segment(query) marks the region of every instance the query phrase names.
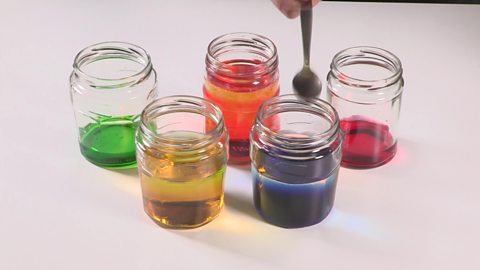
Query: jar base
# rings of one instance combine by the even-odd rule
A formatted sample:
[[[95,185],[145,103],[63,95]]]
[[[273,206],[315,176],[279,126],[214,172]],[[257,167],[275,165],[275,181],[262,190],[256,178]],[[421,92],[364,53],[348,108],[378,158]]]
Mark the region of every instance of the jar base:
[[[336,185],[339,169],[339,165],[330,176],[315,182],[296,184],[281,182],[261,174],[257,169],[252,167],[252,172],[254,180],[254,201],[255,207],[260,216],[267,222],[273,225],[285,228],[300,228],[314,225],[319,223],[328,216],[334,204]]]
[[[250,168],[250,161],[251,163],[250,157],[236,157],[234,158],[229,158],[228,163],[229,165],[242,166],[246,166],[246,167]]]
[[[356,156],[350,155],[345,158],[345,151],[344,154],[344,158],[342,158],[341,165],[342,167],[352,169],[369,169],[379,167],[391,161],[395,157],[397,148],[396,142],[393,146],[386,150],[382,153],[381,157],[362,156],[360,155]]]
[[[88,157],[84,156],[85,159],[89,162],[99,167],[107,169],[116,170],[124,170],[133,169],[137,168],[137,161],[125,163],[111,164],[107,164],[98,162],[95,160],[89,159]]]
[[[256,209],[258,214],[262,217],[263,220],[272,225],[283,228],[288,229],[292,229],[303,228],[312,226],[316,225],[320,223],[325,219],[327,218],[331,211],[333,207],[326,212],[324,216],[315,220],[310,220],[309,222],[292,224],[286,223],[279,223],[274,220],[270,219],[266,215],[262,214],[260,210]]]
[[[81,138],[79,143],[81,154],[90,162],[98,166],[111,169],[127,169],[136,167],[135,140],[135,135],[137,124],[129,115],[124,117],[114,117],[107,120],[89,124],[80,130]]]
[[[212,200],[188,202],[173,202],[167,203],[150,200],[144,198],[144,211],[155,223],[161,227],[169,229],[191,229],[203,226],[218,217],[223,207],[223,197],[221,198]]]
[[[237,165],[248,164],[250,163],[250,159],[249,154],[250,143],[249,139],[230,139],[229,142],[229,155],[228,164],[233,165]]]

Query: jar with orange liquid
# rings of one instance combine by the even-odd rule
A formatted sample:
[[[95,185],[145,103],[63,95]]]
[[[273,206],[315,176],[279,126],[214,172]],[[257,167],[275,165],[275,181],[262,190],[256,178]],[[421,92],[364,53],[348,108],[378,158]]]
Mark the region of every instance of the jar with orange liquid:
[[[279,94],[279,78],[277,48],[271,40],[263,36],[250,33],[231,33],[217,37],[209,44],[206,59],[206,73],[203,91],[204,97],[217,105],[222,111],[229,134],[230,139],[229,148],[229,164],[244,164],[250,162],[249,153],[250,144],[249,135],[258,109],[263,102]]]
[[[169,228],[192,228],[200,226],[209,222],[219,215],[223,205],[224,192],[223,183],[227,160],[228,136],[221,112],[214,104],[201,98],[190,96],[172,96],[155,100],[146,107],[142,114],[136,140],[138,165],[143,197],[144,209],[148,216],[161,226]]]

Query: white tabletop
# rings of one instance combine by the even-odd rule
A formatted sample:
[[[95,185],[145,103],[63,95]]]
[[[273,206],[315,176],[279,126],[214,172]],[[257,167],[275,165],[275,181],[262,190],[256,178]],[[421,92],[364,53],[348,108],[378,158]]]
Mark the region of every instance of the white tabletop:
[[[315,8],[312,65],[325,82],[331,58],[338,50],[357,45],[373,45],[392,51],[403,61],[405,84],[399,132],[399,151],[393,161],[379,168],[367,170],[341,169],[334,209],[324,221],[314,226],[298,229],[282,229],[263,222],[253,209],[251,178],[248,171],[229,167],[226,176],[226,206],[216,220],[198,229],[178,231],[160,228],[143,213],[139,181],[135,171],[111,171],[89,164],[79,153],[77,133],[68,91],[68,78],[75,54],[85,46],[102,41],[117,40],[138,44],[150,53],[159,75],[160,95],[185,94],[201,95],[206,47],[210,40],[223,33],[241,31],[255,32],[270,37],[279,48],[282,93],[291,93],[291,79],[301,66],[301,41],[299,20],[288,20],[267,0],[221,1],[95,0],[33,1],[1,0],[0,8],[0,150],[0,269],[266,269],[479,269],[480,215],[479,125],[480,75],[480,6],[452,5],[323,3]]]

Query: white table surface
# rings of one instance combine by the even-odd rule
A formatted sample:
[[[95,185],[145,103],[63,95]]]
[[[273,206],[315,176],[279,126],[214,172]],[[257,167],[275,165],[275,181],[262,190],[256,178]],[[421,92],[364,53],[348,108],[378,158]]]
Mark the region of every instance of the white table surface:
[[[480,6],[452,5],[323,3],[315,8],[312,65],[325,81],[331,58],[338,50],[357,45],[373,45],[393,51],[403,62],[405,85],[400,123],[399,150],[393,161],[379,168],[367,170],[341,169],[334,209],[324,221],[317,225],[300,229],[282,229],[263,222],[255,212],[252,204],[251,179],[248,171],[229,167],[226,177],[226,206],[217,219],[198,229],[179,231],[160,228],[143,213],[138,176],[135,171],[111,171],[91,165],[80,155],[68,87],[68,78],[75,54],[85,46],[102,41],[117,40],[135,43],[145,48],[151,55],[159,76],[160,95],[185,94],[201,95],[206,47],[211,39],[226,32],[249,31],[266,35],[276,43],[279,51],[282,93],[291,93],[291,79],[301,66],[302,55],[299,20],[285,19],[268,0],[139,1],[125,0],[30,1],[0,0],[0,150],[0,269],[326,269],[479,269],[480,217],[479,110],[480,90]]]

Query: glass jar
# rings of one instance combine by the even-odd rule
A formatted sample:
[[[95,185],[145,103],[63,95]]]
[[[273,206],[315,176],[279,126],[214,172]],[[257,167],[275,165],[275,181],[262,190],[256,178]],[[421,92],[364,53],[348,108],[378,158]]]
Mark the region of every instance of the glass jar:
[[[138,125],[139,115],[148,102],[155,94],[156,80],[156,74],[152,66],[150,57],[145,50],[135,45],[121,42],[105,42],[92,45],[80,51],[74,60],[73,71],[70,77],[70,92],[77,125],[79,129],[79,142],[82,155],[90,162],[99,166],[110,168],[127,168],[136,166],[135,151],[135,132]]]
[[[251,134],[252,144],[251,148],[252,170],[254,182],[254,204],[259,214],[268,222],[281,227],[292,228],[308,226],[318,223],[325,218],[333,207],[337,180],[341,160],[343,135],[339,127],[338,115],[331,105],[319,99],[304,100],[294,95],[284,95],[267,100],[259,109]]]
[[[328,88],[327,99],[337,111],[341,120],[340,125],[345,134],[343,153],[342,166],[352,168],[373,168],[389,162],[395,155],[397,147],[397,132],[401,101],[404,82],[402,76],[402,66],[400,60],[393,54],[383,49],[372,47],[353,47],[339,52],[334,57],[331,64],[331,69],[328,75]]]
[[[215,218],[221,211],[224,197],[223,180],[228,158],[228,136],[221,111],[211,102],[198,97],[186,96],[172,96],[153,101],[144,110],[141,117],[141,123],[137,133],[137,157],[145,212],[158,224],[163,227],[174,228],[194,228],[207,223]]]
[[[209,44],[206,59],[206,73],[203,91],[205,98],[212,101],[222,110],[230,137],[229,162],[233,164],[242,164],[249,163],[249,134],[259,107],[266,100],[279,94],[279,79],[277,50],[273,42],[267,38],[256,34],[248,33],[231,33],[216,38]]]

